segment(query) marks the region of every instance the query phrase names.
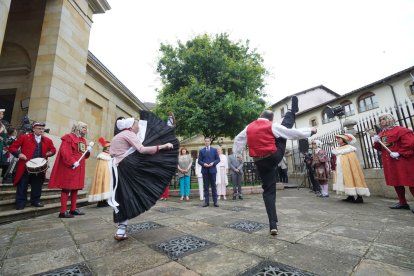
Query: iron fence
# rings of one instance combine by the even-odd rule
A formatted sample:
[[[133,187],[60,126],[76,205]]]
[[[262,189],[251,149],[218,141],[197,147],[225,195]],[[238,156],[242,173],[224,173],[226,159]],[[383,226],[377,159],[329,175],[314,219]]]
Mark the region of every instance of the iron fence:
[[[382,168],[381,153],[374,149],[371,136],[369,135],[368,130],[379,130],[379,122],[378,118],[385,113],[389,113],[393,115],[397,125],[405,127],[414,130],[414,103],[406,101],[405,103],[400,103],[398,106],[390,107],[369,114],[358,119],[354,128],[356,132],[355,138],[356,136],[361,152],[361,156],[362,160],[360,160],[364,169],[377,168]],[[338,146],[335,139],[335,135],[344,133],[343,129],[339,128],[337,129],[314,138],[320,140],[323,144],[322,149],[326,151],[329,157],[331,157],[331,150]],[[304,165],[301,158],[301,154],[298,149],[293,149],[293,159],[294,169],[298,172],[304,172]]]

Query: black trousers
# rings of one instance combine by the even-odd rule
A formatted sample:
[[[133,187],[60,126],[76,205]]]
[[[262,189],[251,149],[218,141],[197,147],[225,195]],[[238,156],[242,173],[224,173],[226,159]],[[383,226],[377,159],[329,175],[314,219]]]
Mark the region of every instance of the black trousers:
[[[25,171],[17,185],[16,196],[16,207],[25,207],[27,200],[27,193],[29,183],[31,188],[31,197],[30,195],[31,204],[35,204],[40,202],[41,193],[42,191],[42,186],[44,182],[45,178],[45,173],[37,174],[29,174]]]
[[[203,179],[204,196],[206,205],[207,204],[209,204],[209,186],[211,186],[212,196],[214,204],[217,204],[217,198],[216,179],[216,173],[202,173]]]
[[[279,181],[283,183],[288,183],[288,169],[283,169],[280,167],[278,167],[278,169]]]
[[[276,229],[278,220],[276,210],[276,193],[277,171],[278,165],[282,159],[285,153],[286,145],[287,140],[280,137],[276,139],[277,152],[268,157],[255,162],[256,167],[260,177],[262,181],[263,194],[263,198],[265,206],[269,221],[269,225],[270,229]],[[286,113],[284,118],[281,124],[288,128],[292,128],[294,124],[295,120],[295,114],[290,111]]]

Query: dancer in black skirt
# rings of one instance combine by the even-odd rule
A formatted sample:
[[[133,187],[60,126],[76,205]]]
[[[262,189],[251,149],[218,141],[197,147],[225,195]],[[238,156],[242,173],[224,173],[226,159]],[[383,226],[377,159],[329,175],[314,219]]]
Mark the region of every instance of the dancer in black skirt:
[[[150,209],[160,197],[176,172],[177,165],[179,144],[178,140],[175,136],[173,128],[169,127],[160,119],[150,112],[146,111],[141,111],[140,115],[141,119],[139,122],[132,118],[122,119],[117,121],[117,128],[122,131],[116,135],[111,142],[110,153],[112,157],[113,173],[113,185],[111,185],[111,197],[107,202],[114,208],[114,222],[118,224],[118,229],[114,237],[118,241],[125,240],[128,220],[133,218]]]

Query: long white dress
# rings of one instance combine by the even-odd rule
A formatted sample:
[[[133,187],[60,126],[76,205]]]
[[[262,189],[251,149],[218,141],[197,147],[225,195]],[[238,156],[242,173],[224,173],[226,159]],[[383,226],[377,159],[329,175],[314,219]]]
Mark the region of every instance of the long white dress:
[[[228,184],[228,179],[227,175],[228,167],[228,161],[226,155],[222,154],[220,156],[219,154],[220,160],[216,167],[217,169],[216,181],[217,189],[217,195],[220,196],[226,196],[226,187]]]
[[[197,158],[195,163],[196,165],[195,172],[197,176],[199,189],[200,200],[204,200],[204,192],[203,177],[201,171],[202,168],[201,165],[198,164],[198,160]]]

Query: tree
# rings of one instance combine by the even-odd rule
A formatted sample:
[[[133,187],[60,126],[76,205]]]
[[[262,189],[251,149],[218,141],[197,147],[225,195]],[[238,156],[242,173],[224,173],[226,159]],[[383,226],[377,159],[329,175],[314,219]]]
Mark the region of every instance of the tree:
[[[164,118],[169,110],[175,114],[177,123],[176,130],[177,134],[187,137],[198,134],[210,137],[214,141],[220,136],[233,137],[239,133],[247,124],[256,118],[265,107],[263,98],[264,79],[267,73],[263,65],[263,58],[248,46],[249,42],[231,42],[227,34],[219,34],[213,38],[206,34],[197,37],[183,44],[179,40],[176,47],[166,44],[161,44],[160,50],[161,54],[157,69],[160,75],[163,86],[159,92],[155,112]]]

